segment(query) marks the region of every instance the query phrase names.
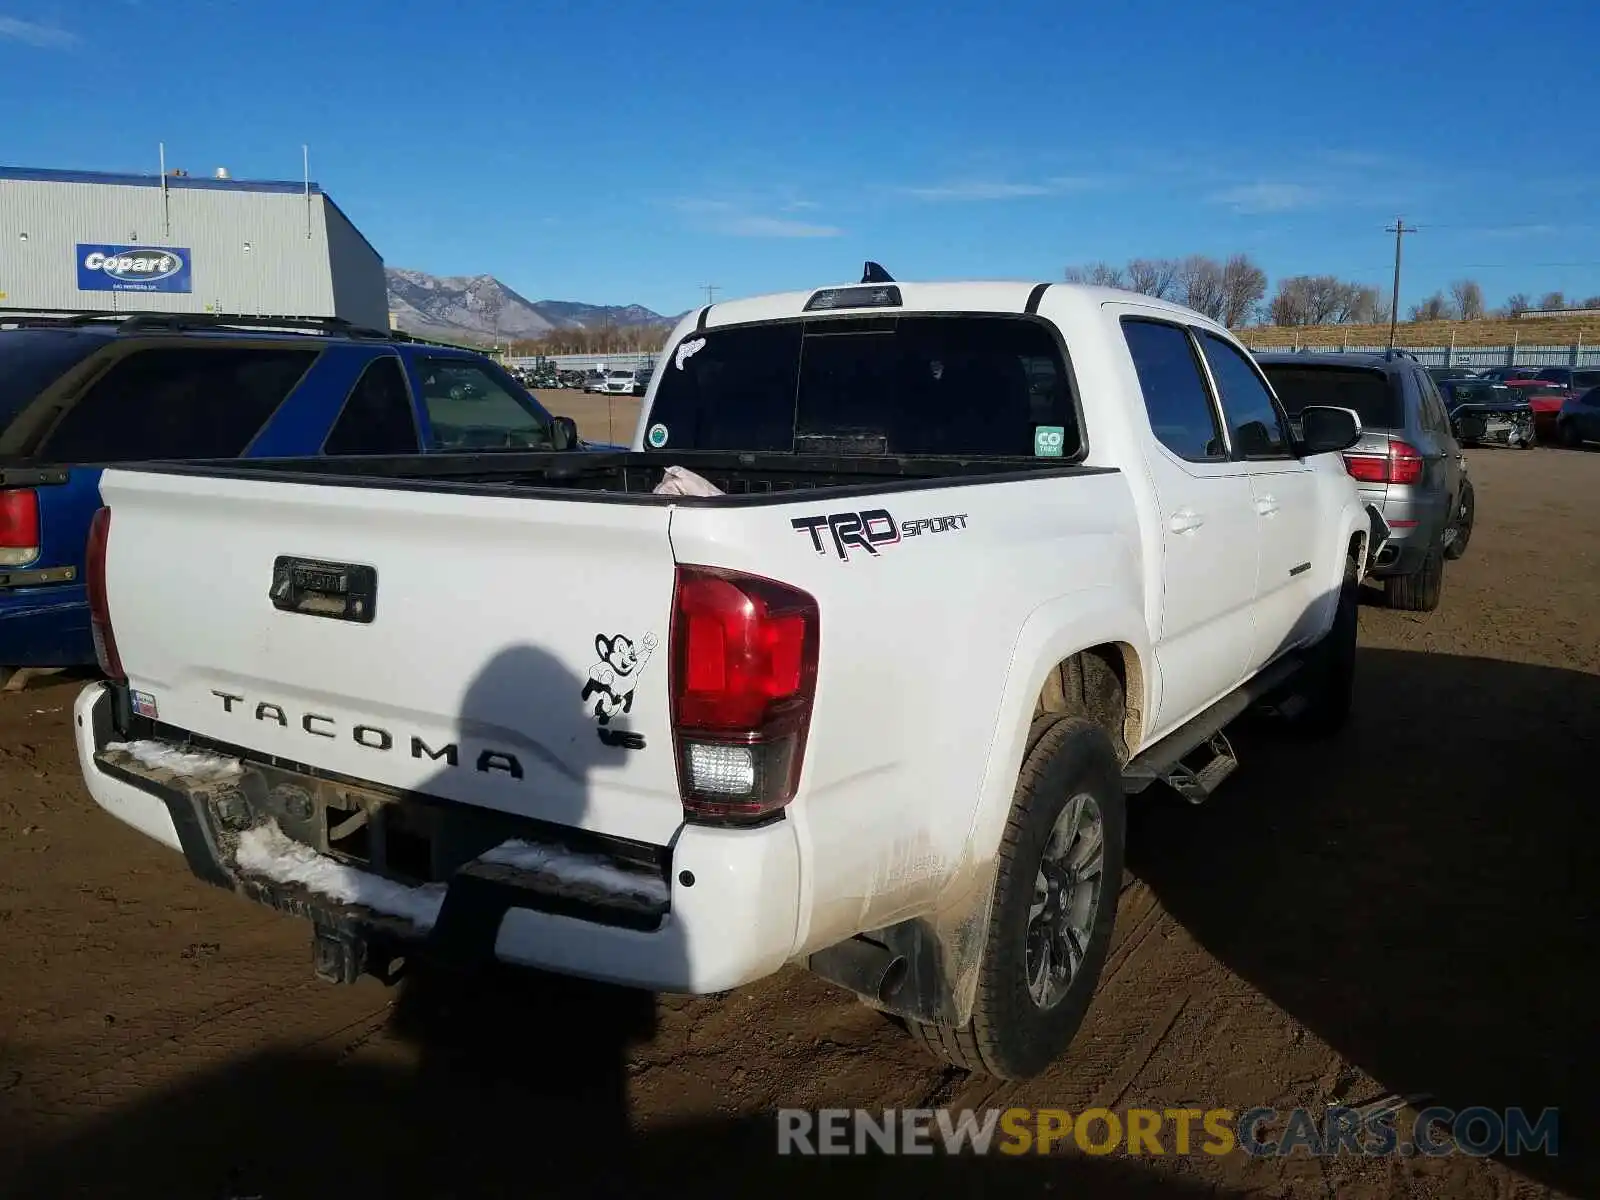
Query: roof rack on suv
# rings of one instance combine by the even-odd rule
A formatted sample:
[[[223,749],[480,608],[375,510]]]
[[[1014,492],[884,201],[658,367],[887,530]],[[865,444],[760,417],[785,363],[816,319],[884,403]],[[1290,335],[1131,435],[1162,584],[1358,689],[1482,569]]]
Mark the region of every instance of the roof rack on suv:
[[[328,316],[253,316],[241,314],[63,310],[0,308],[0,323],[36,326],[81,327],[102,324],[111,325],[118,334],[155,331],[230,330],[278,330],[355,338],[407,341],[413,340],[404,332],[359,326],[343,318]]]

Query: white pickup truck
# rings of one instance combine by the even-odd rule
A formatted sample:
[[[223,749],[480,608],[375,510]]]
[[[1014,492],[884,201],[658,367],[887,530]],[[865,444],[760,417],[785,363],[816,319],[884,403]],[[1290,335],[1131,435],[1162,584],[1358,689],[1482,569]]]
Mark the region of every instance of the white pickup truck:
[[[689,315],[673,334],[627,451],[149,465],[108,469],[87,559],[91,604],[105,675],[75,702],[80,766],[104,810],[184,854],[196,876],[311,920],[318,975],[394,979],[405,957],[520,964],[655,990],[718,993],[799,963],[902,1019],[929,1049],[965,1067],[1015,1079],[1040,1073],[1072,1041],[1107,955],[1124,863],[1125,798],[1161,781],[1198,802],[1236,765],[1222,728],[1251,707],[1313,733],[1337,729],[1351,705],[1357,586],[1386,531],[1361,503],[1339,456],[1361,432],[1348,409],[1305,409],[1296,440],[1255,363],[1225,329],[1182,307],[1119,291],[1056,285],[870,283],[721,303]]]

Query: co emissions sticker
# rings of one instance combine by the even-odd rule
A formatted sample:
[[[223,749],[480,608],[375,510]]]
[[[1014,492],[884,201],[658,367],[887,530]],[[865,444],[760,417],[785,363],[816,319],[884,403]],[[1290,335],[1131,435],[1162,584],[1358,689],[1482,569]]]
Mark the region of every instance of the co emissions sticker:
[[[653,448],[662,448],[668,443],[669,435],[668,428],[663,424],[657,423],[650,426],[647,432],[647,443]]]

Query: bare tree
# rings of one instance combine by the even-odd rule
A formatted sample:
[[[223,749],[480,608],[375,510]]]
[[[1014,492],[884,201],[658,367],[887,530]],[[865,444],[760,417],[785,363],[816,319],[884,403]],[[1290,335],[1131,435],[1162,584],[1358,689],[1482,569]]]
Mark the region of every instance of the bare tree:
[[[1181,263],[1172,259],[1132,259],[1127,265],[1127,285],[1130,290],[1158,298],[1166,298],[1175,291]]]
[[[1065,282],[1119,288],[1124,286],[1124,271],[1105,262],[1098,262],[1080,266],[1068,267],[1064,274]]]
[[[1223,306],[1224,270],[1222,264],[1205,256],[1193,255],[1182,260],[1179,266],[1175,296],[1180,303],[1214,320],[1220,320]]]
[[[1584,309],[1600,309],[1600,295],[1595,295],[1585,299],[1577,306]]]
[[[1435,292],[1432,296],[1411,308],[1409,318],[1412,322],[1435,321],[1446,319],[1449,314],[1449,303],[1441,292]]]
[[[1267,278],[1265,272],[1244,254],[1231,255],[1222,268],[1220,321],[1229,328],[1234,328],[1252,317],[1266,294]]]
[[[1532,303],[1528,294],[1519,292],[1511,295],[1507,300],[1506,309],[1510,316],[1514,317],[1531,309]]]
[[[1388,321],[1388,307],[1379,288],[1374,286],[1355,284],[1350,284],[1349,288],[1348,309],[1348,322],[1356,324],[1369,324]]]
[[[1358,289],[1356,285],[1344,283],[1331,275],[1312,276],[1302,275],[1281,280],[1270,310],[1276,325],[1307,326],[1349,322]]]
[[[1476,281],[1467,279],[1453,281],[1450,286],[1454,315],[1463,320],[1476,320],[1484,317],[1485,307],[1482,289]]]
[[[1558,310],[1567,308],[1564,293],[1560,291],[1553,291],[1545,294],[1541,297],[1537,307],[1542,310]]]

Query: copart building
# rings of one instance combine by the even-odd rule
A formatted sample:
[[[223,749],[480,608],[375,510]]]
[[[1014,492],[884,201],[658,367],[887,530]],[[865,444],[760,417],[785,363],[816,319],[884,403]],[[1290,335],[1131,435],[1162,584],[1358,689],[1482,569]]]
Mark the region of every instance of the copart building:
[[[0,166],[0,310],[139,311],[290,317],[336,317],[370,328],[390,327],[382,257],[315,182],[235,180],[219,169],[214,177],[113,174]]]

